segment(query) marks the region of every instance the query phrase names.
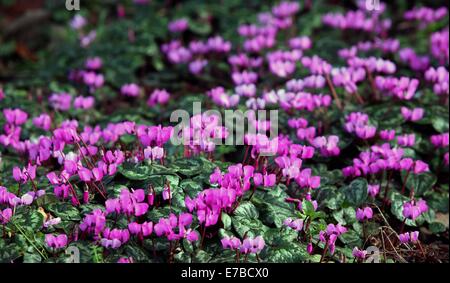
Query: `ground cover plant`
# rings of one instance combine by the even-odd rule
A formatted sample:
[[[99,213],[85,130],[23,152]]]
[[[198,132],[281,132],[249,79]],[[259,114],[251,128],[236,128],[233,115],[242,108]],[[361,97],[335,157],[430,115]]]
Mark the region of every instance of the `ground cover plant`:
[[[1,1],[0,76],[0,262],[81,262],[106,263],[201,262],[349,263],[360,262],[448,262],[449,78],[448,10],[446,1],[396,1],[392,4],[375,1],[196,1],[81,1],[80,11],[66,9],[64,1]],[[247,114],[242,142],[224,143],[238,133],[236,125],[224,123],[226,112],[238,110]],[[187,123],[179,124],[180,113],[187,115]]]

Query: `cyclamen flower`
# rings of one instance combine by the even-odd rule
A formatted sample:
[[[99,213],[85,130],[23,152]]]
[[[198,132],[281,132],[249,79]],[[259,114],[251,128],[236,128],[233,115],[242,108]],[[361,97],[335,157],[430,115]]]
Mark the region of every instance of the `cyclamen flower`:
[[[320,150],[321,155],[325,157],[337,156],[340,154],[340,150],[338,146],[339,142],[339,138],[338,136],[330,135],[332,136],[324,137],[317,137],[312,141],[312,145],[316,148]]]
[[[14,179],[18,182],[25,183],[28,181],[31,181],[35,179],[36,177],[36,166],[29,164],[27,167],[22,169],[22,170],[18,167],[14,167],[13,170],[13,175]]]
[[[33,125],[46,131],[50,130],[52,121],[49,115],[44,113],[45,114],[42,114],[37,117],[33,118]]]
[[[301,187],[304,188],[308,188],[315,189],[320,187],[320,180],[321,182],[320,176],[312,176],[311,174],[312,170],[309,168],[303,170],[299,173],[295,179],[296,183]]]
[[[306,36],[301,36],[303,37],[299,37],[291,38],[289,41],[289,47],[293,49],[297,49],[304,50],[310,49],[312,46],[312,42],[310,38]]]
[[[102,238],[100,242],[103,247],[108,248],[117,249],[129,241],[130,237],[130,233],[127,228],[123,230],[119,229],[114,229],[106,228],[102,233],[103,238]]]
[[[343,234],[347,232],[347,228],[344,227],[339,224],[336,225],[332,224],[328,224],[328,225],[325,231],[320,231],[319,236],[319,240],[324,243],[327,243],[331,254],[334,254],[335,248],[335,243],[338,237]]]
[[[85,67],[88,69],[92,70],[96,70],[101,69],[103,62],[101,58],[99,57],[93,57],[91,58],[87,58],[85,62]]]
[[[422,29],[423,28],[425,27],[429,24],[438,21],[443,18],[447,15],[448,11],[446,7],[441,7],[437,9],[433,9],[428,7],[414,7],[413,9],[409,10],[404,13],[404,17],[406,20],[413,21],[420,21]]]
[[[330,74],[332,69],[331,65],[319,57],[315,55],[312,57],[304,57],[300,60],[304,66],[310,70],[311,74],[316,75],[323,75]]]
[[[206,60],[205,60],[197,59],[199,60],[195,60],[189,63],[189,70],[191,73],[196,75],[201,73],[206,66],[208,65],[208,61]]]
[[[378,90],[383,91],[386,95],[390,96],[394,96],[402,100],[411,100],[415,95],[419,84],[419,80],[406,77],[397,78],[391,77],[385,77],[377,76],[375,80],[375,84]]]
[[[411,147],[415,145],[415,134],[405,134],[407,135],[399,136],[397,138],[397,142],[399,146],[407,147]]]
[[[104,82],[104,76],[95,72],[91,71],[87,71],[82,73],[83,80],[84,84],[85,84],[91,88],[91,90],[94,90],[103,86]]]
[[[284,220],[283,225],[284,225],[298,232],[299,230],[300,232],[303,228],[304,221],[302,219],[298,219],[294,220],[290,218],[288,218]]]
[[[145,194],[144,190],[140,189],[130,192],[127,188],[123,188],[120,193],[120,197],[112,199],[108,199],[105,204],[106,208],[106,214],[116,213],[120,213],[128,215],[142,216],[148,211],[149,205],[143,201],[145,201]]]
[[[70,94],[66,93],[55,93],[50,96],[49,101],[50,105],[56,110],[62,111],[66,111],[70,109],[71,105],[72,97]]]
[[[4,92],[2,88],[0,88],[0,101],[4,99],[5,97],[5,96]]]
[[[158,89],[154,90],[147,101],[147,105],[151,107],[152,107],[159,104],[159,105],[163,105],[167,104],[170,99],[170,94],[165,90],[161,90]]]
[[[75,30],[78,30],[84,27],[87,23],[87,21],[82,15],[78,14],[72,18],[70,22],[70,26]]]
[[[380,189],[380,185],[376,184],[377,185],[370,185],[369,183],[368,188],[368,194],[372,197],[376,197],[376,195],[378,195]]]
[[[164,156],[164,149],[160,147],[146,147],[144,150],[144,155],[145,159],[155,160],[159,160],[163,158]]]
[[[404,62],[409,65],[412,70],[417,71],[424,71],[428,69],[430,65],[430,60],[428,56],[421,56],[417,55],[415,51],[411,48],[404,48],[399,51],[399,54],[400,60]]]
[[[46,234],[45,237],[46,243],[48,247],[56,249],[60,249],[66,247],[68,242],[68,238],[67,235],[63,234],[56,236],[55,236],[51,234]]]
[[[441,95],[449,95],[449,73],[447,69],[443,66],[436,68],[436,69],[432,67],[425,72],[425,79],[430,82],[434,84],[433,88],[433,92],[440,96]]]
[[[406,121],[414,121],[412,122],[418,121],[422,119],[424,114],[424,109],[422,108],[415,108],[411,110],[405,107],[402,107],[401,109],[401,113],[403,117]]]
[[[371,208],[369,207],[362,208],[364,209],[358,208],[356,211],[356,219],[361,222],[372,219],[373,215],[373,212]]]
[[[182,213],[178,217],[174,214],[170,214],[168,218],[160,218],[159,222],[154,225],[154,230],[155,234],[159,237],[163,236],[166,237],[169,241],[178,240],[185,238],[191,242],[197,241],[199,238],[198,232],[191,229],[186,229],[191,225],[192,221],[192,214],[186,213]],[[175,233],[174,228],[178,227],[178,233]]]
[[[396,131],[393,129],[389,130],[381,130],[379,134],[381,139],[382,139],[386,141],[391,141],[395,139]]]
[[[415,173],[413,174],[421,174],[421,173],[429,171],[429,165],[424,162],[420,160],[414,161],[412,159],[408,158],[405,158],[401,160],[399,164],[401,170],[412,171]]]
[[[129,84],[126,84],[121,87],[121,94],[125,96],[131,97],[135,97],[139,96],[140,92],[140,89],[138,85],[133,83]]]
[[[95,98],[91,96],[87,97],[79,96],[75,98],[74,103],[74,108],[77,109],[89,109],[93,107],[95,102]]]
[[[356,258],[363,260],[364,260],[367,254],[367,251],[359,249],[360,248],[355,247],[352,252],[352,255]]]
[[[222,247],[225,249],[238,250],[241,245],[241,240],[233,236],[231,237],[227,237],[226,235],[221,241]]]
[[[240,252],[246,254],[257,254],[261,252],[264,248],[265,247],[265,243],[264,239],[260,236],[259,236],[255,238],[245,238],[240,248]]]
[[[13,212],[11,208],[6,208],[8,209],[0,210],[0,224],[4,225],[8,223],[10,220],[13,214]]]
[[[28,114],[20,109],[4,109],[3,112],[5,118],[7,123],[11,125],[19,126],[23,124],[27,121],[28,117]]]
[[[420,199],[422,200],[417,201],[413,200],[409,202],[407,202],[403,204],[403,209],[402,213],[404,217],[409,219],[414,220],[427,211],[428,211],[428,206],[426,202],[427,201]]]
[[[132,235],[136,235],[144,237],[147,237],[151,235],[153,230],[153,223],[151,222],[145,222],[141,224],[140,224],[136,222],[133,222],[128,224],[128,229]]]
[[[432,144],[437,148],[444,148],[449,146],[449,132],[437,135],[430,136],[432,137],[430,139]]]
[[[132,257],[127,258],[123,257],[119,259],[117,263],[122,264],[129,264],[134,263],[134,261]]]
[[[173,21],[169,23],[168,27],[171,32],[182,32],[188,29],[189,25],[188,20],[183,18],[182,19],[178,19]]]
[[[81,231],[85,231],[96,236],[100,236],[98,235],[103,231],[106,224],[106,215],[103,211],[99,209],[95,209],[92,213],[86,215],[83,220],[80,224],[80,227],[79,225]]]
[[[265,174],[255,173],[253,177],[254,182],[256,186],[258,186],[262,185],[265,187],[272,187],[275,185],[276,181],[276,175],[274,174]]]
[[[410,242],[414,243],[418,242],[419,235],[419,231],[414,231],[408,233],[408,232],[401,234],[399,234],[399,239],[402,244],[408,243]]]
[[[240,98],[239,95],[233,95],[229,96],[222,87],[217,87],[213,89],[209,91],[208,91],[207,95],[212,99],[212,101],[218,105],[226,108],[230,108],[236,106],[239,102]]]

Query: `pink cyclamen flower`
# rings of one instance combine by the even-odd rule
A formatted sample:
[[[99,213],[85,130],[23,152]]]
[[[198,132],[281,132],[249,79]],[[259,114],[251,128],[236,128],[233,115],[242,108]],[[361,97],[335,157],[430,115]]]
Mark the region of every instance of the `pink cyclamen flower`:
[[[397,142],[399,146],[407,147],[411,147],[415,145],[415,134],[405,134],[407,135],[398,136],[397,138]]]
[[[258,186],[262,185],[265,187],[271,187],[275,185],[276,181],[276,175],[274,174],[265,174],[255,173],[253,178],[254,180],[255,185]]]
[[[428,211],[428,206],[426,202],[427,201],[420,199],[422,200],[417,201],[413,200],[409,202],[404,203],[402,213],[404,217],[409,219],[414,220],[427,211]]]
[[[101,58],[99,57],[90,57],[92,58],[87,58],[85,62],[85,67],[88,69],[92,70],[96,70],[101,69],[103,62]]]
[[[356,211],[356,219],[361,222],[368,220],[370,220],[373,216],[373,212],[371,208],[370,207],[366,207],[364,208],[358,208]]]
[[[224,249],[228,249],[237,250],[241,246],[241,242],[240,239],[237,238],[233,236],[234,237],[224,237],[221,241],[222,246]]]
[[[125,96],[132,97],[136,97],[139,95],[140,91],[140,89],[138,85],[133,83],[129,84],[126,84],[121,87],[121,94]]]
[[[89,109],[93,107],[95,102],[95,98],[92,96],[87,97],[79,96],[75,98],[74,103],[74,108],[77,109]]]
[[[416,108],[412,109],[412,110],[406,107],[402,107],[401,109],[401,113],[403,117],[406,121],[411,121],[413,122],[418,121],[422,119],[424,115],[424,109],[422,108]]]
[[[374,196],[378,195],[380,189],[380,185],[379,184],[373,185],[368,185],[368,194],[372,197],[376,197]]]
[[[7,224],[10,220],[12,216],[13,212],[11,208],[6,208],[8,209],[0,210],[0,224],[4,224],[3,225]]]
[[[380,131],[380,138],[386,141],[390,141],[395,139],[396,131],[393,129],[389,130],[384,130]]]
[[[259,236],[255,238],[245,238],[240,248],[241,253],[247,254],[251,253],[253,254],[257,254],[262,251],[262,250],[265,246],[265,242],[263,238],[260,236]]]
[[[4,99],[5,97],[5,96],[4,92],[2,88],[0,88],[0,101]]]
[[[168,27],[169,31],[174,32],[182,32],[189,28],[189,23],[187,19],[183,18],[172,21],[168,25]]]
[[[18,182],[25,183],[30,180],[30,181],[35,179],[36,177],[36,170],[37,166],[29,164],[27,167],[22,169],[22,170],[18,167],[14,167],[13,170],[13,178]]]
[[[163,89],[164,90],[155,89],[157,90],[154,90],[147,101],[147,105],[151,107],[155,106],[156,105],[163,105],[167,104],[170,99],[170,95],[167,91]]]
[[[28,114],[20,109],[4,109],[3,112],[5,118],[7,123],[11,125],[19,126],[23,124],[27,121],[28,117]]]
[[[67,235],[63,234],[56,236],[55,236],[51,234],[46,234],[45,237],[46,242],[47,246],[51,248],[58,249],[66,247],[68,242],[68,238]]]
[[[43,113],[37,117],[33,118],[33,125],[37,127],[46,131],[47,131],[50,129],[51,125],[51,117],[47,114]]]
[[[70,94],[66,93],[55,93],[50,96],[49,101],[50,105],[56,110],[62,111],[66,111],[70,109],[72,100],[72,96]]]
[[[352,255],[356,258],[363,260],[364,260],[367,254],[367,251],[359,249],[360,248],[355,247],[352,252]]]

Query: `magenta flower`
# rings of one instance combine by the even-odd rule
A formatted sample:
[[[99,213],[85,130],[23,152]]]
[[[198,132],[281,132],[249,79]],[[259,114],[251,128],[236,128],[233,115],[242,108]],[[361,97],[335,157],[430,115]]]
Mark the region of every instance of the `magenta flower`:
[[[125,96],[131,97],[135,97],[139,96],[140,92],[140,89],[138,85],[133,83],[129,84],[126,84],[121,87],[121,94]]]
[[[303,229],[303,225],[304,223],[303,219],[299,219],[293,220],[290,218],[288,218],[284,220],[283,225],[284,225],[298,232],[302,230]]]
[[[45,114],[42,114],[37,117],[33,118],[33,125],[46,131],[50,130],[52,121],[49,115],[44,113]]]
[[[132,257],[127,258],[125,257],[121,257],[118,261],[117,263],[122,264],[129,264],[134,263],[134,261]]]
[[[156,105],[163,105],[167,104],[170,99],[170,94],[165,90],[161,90],[157,89],[155,90],[154,90],[147,101],[147,105],[151,107],[155,106]]]
[[[265,242],[263,238],[260,236],[259,236],[255,238],[245,238],[240,248],[240,252],[246,254],[252,253],[253,254],[257,254],[261,252],[265,246]]]
[[[386,141],[391,141],[395,139],[396,131],[393,129],[389,130],[381,130],[380,133],[380,138]]]
[[[87,69],[94,70],[98,70],[102,68],[103,61],[102,60],[100,57],[90,57],[92,58],[87,58],[85,62],[85,66]]]
[[[401,110],[402,115],[405,120],[408,121],[414,121],[412,122],[418,121],[422,119],[424,115],[424,109],[422,108],[415,108],[411,110],[405,107],[402,107]]]
[[[326,157],[337,156],[340,154],[340,150],[338,145],[339,143],[339,137],[334,135],[332,135],[327,137],[323,136],[321,137],[317,137],[312,141],[312,145],[316,148],[320,150],[322,156]]]
[[[203,70],[208,64],[208,60],[197,59],[199,60],[195,60],[189,63],[189,71],[193,74],[197,75],[201,73]]]
[[[265,187],[272,187],[275,185],[276,181],[276,175],[274,174],[265,174],[255,173],[253,179],[256,186],[258,186],[262,185]]]
[[[46,234],[45,237],[46,243],[48,247],[55,249],[59,249],[67,247],[68,239],[67,235],[63,234],[56,236],[55,236],[51,234]]]
[[[410,234],[408,233],[402,233],[404,234],[399,234],[399,239],[402,244],[408,243],[410,240]]]
[[[352,254],[355,258],[359,259],[364,260],[367,254],[367,251],[359,249],[360,248],[355,247],[352,252]]]
[[[363,208],[358,208],[356,211],[356,219],[361,222],[372,219],[373,215],[373,212],[371,208],[370,207],[367,207]]]
[[[66,111],[70,109],[72,100],[72,96],[70,94],[66,93],[55,93],[50,96],[49,101],[50,105],[56,110],[62,111]]]
[[[13,175],[14,179],[18,182],[25,183],[28,181],[31,181],[35,179],[36,177],[36,168],[38,168],[34,165],[28,164],[28,166],[27,167],[22,169],[22,170],[18,167],[14,167],[13,170]]]
[[[224,237],[221,241],[222,246],[224,249],[228,249],[237,250],[241,245],[241,240],[233,236],[231,237]]]
[[[75,98],[74,103],[74,108],[77,109],[89,109],[93,107],[95,102],[95,98],[91,96],[87,97],[79,96]]]
[[[372,197],[376,197],[376,195],[378,195],[380,189],[380,185],[378,184],[372,184],[374,185],[369,184],[368,187],[368,194]]]
[[[405,202],[403,205],[403,209],[402,213],[404,217],[409,219],[414,220],[427,211],[428,211],[428,206],[426,202],[427,201],[420,199],[422,200],[417,201],[413,200],[409,202]]]
[[[3,112],[5,118],[7,123],[11,125],[19,126],[23,124],[27,121],[28,117],[28,114],[20,109],[4,109]]]
[[[432,144],[437,148],[444,148],[449,146],[449,132],[437,135],[430,136],[432,137],[430,139]]]
[[[93,175],[91,171],[92,170],[86,169],[88,168],[81,167],[78,171],[79,178],[83,181],[85,182],[89,182],[93,179]]]
[[[399,146],[407,147],[411,147],[415,145],[415,134],[405,134],[407,135],[399,136],[397,138],[397,142]]]
[[[13,214],[13,212],[11,208],[7,208],[2,211],[1,209],[0,212],[0,223],[4,225],[8,223],[10,220]]]

